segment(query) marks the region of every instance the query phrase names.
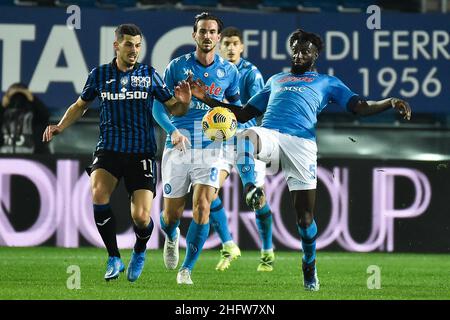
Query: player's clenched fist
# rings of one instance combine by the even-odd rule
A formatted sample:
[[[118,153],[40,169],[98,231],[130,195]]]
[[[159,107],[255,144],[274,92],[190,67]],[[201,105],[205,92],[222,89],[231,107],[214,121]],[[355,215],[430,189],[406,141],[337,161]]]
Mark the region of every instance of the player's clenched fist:
[[[407,102],[403,100],[396,98],[392,98],[391,101],[392,107],[397,110],[402,115],[404,119],[409,120],[410,120],[411,116],[411,108]]]
[[[61,128],[57,125],[50,125],[44,130],[42,141],[44,142],[48,142],[52,140],[53,136],[54,136],[62,132],[62,128]]]

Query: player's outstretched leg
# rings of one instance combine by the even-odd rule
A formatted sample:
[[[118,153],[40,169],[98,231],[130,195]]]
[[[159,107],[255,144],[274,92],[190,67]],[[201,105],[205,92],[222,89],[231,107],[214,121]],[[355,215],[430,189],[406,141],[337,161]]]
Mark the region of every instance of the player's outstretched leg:
[[[208,236],[210,227],[209,221],[205,224],[200,224],[196,223],[193,218],[190,224],[186,238],[186,254],[185,259],[177,275],[177,284],[193,284],[190,275],[195,264],[202,250],[204,244]]]
[[[154,226],[153,222],[150,218],[150,221],[147,226],[140,228],[135,224],[133,224],[133,228],[136,236],[136,242],[132,254],[130,262],[127,269],[127,278],[131,283],[137,280],[141,274],[144,266],[146,254],[146,247],[147,243],[151,236]]]
[[[265,197],[264,192],[262,188],[256,186],[255,164],[254,153],[255,148],[253,143],[249,137],[239,137],[237,140],[237,148],[236,167],[241,179],[244,188],[245,200],[248,206],[253,210],[257,210],[262,208],[265,202]]]
[[[163,212],[161,212],[160,217],[160,223],[161,229],[165,234],[165,239],[163,253],[163,257],[164,263],[167,269],[171,269],[172,270],[177,268],[179,260],[179,243],[180,229],[178,228],[180,221],[178,220],[174,223],[166,223],[163,216]]]
[[[273,250],[272,237],[272,215],[269,204],[267,202],[262,208],[255,211],[256,215],[256,222],[258,229],[259,235],[262,242],[262,246],[260,262],[257,268],[257,271],[268,272],[272,271],[275,258]]]
[[[232,261],[238,258],[241,254],[239,247],[235,244],[231,236],[230,232],[228,228],[228,222],[225,210],[219,196],[212,203],[210,208],[210,223],[219,236],[222,244],[221,257],[217,265],[216,266],[216,270],[221,271],[225,271],[230,265]]]

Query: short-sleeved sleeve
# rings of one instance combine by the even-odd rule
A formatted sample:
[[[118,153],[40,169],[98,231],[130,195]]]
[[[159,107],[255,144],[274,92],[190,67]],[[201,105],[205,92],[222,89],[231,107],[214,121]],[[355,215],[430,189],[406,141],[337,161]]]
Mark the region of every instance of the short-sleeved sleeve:
[[[230,84],[226,90],[225,93],[225,97],[230,103],[239,104],[240,104],[239,80],[239,73],[237,68],[233,65],[230,69],[230,75],[231,79]]]
[[[262,89],[257,94],[253,95],[247,103],[247,104],[252,106],[254,107],[262,113],[264,113],[267,107],[271,91],[271,86],[272,78],[270,78]]]
[[[80,96],[82,100],[86,101],[90,101],[94,100],[97,96],[97,80],[96,82],[97,72],[98,68],[94,68],[89,74],[81,94]]]
[[[331,77],[330,82],[328,87],[330,91],[329,94],[329,98],[331,101],[336,103],[342,107],[347,108],[348,103],[352,97],[358,95],[352,91],[339,79],[335,77]]]
[[[263,77],[259,70],[255,67],[254,66],[246,79],[246,87],[248,88],[249,92],[249,97],[253,96],[264,88],[264,84]]]
[[[154,70],[153,75],[153,80],[152,82],[154,95],[156,99],[162,103],[163,103],[169,100],[172,96],[172,95],[168,87],[156,70]]]

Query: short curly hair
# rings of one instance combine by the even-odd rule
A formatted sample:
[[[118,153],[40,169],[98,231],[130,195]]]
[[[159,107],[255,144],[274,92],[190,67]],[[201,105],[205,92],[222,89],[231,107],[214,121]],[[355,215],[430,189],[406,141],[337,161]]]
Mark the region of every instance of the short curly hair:
[[[323,40],[321,38],[318,34],[307,32],[301,29],[298,29],[294,31],[294,33],[290,36],[289,41],[289,43],[291,48],[296,40],[301,41],[309,41],[314,44],[317,48],[319,54],[322,50],[323,50],[324,46]]]

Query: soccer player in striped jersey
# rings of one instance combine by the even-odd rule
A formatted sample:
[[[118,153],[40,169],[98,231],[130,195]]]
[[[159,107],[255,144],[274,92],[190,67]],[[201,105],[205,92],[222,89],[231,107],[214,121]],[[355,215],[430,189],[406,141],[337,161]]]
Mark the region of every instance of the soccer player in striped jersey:
[[[352,113],[363,116],[373,115],[393,108],[409,120],[411,115],[411,110],[407,102],[397,98],[390,98],[379,101],[368,101],[353,92],[339,78],[313,72],[315,63],[323,46],[323,42],[318,35],[298,29],[291,36],[289,41],[292,52],[292,64],[291,71],[278,73],[271,77],[261,91],[250,99],[244,107],[229,104],[225,106],[231,109],[239,122],[244,123],[256,116],[263,114],[262,127],[253,127],[245,130],[238,141],[237,167],[245,190],[247,204],[252,208],[261,208],[265,202],[264,191],[255,185],[254,168],[254,155],[266,162],[279,163],[284,174],[297,216],[297,229],[301,239],[303,251],[302,265],[304,289],[312,291],[319,291],[316,263],[316,250],[317,226],[314,218],[317,178],[316,172],[317,160],[317,149],[315,135],[317,116],[330,102],[334,102]],[[215,100],[204,92],[201,80],[190,81],[193,96],[213,107],[225,105],[222,101]]]
[[[97,228],[108,252],[107,269],[104,277],[107,281],[118,277],[125,269],[117,246],[115,218],[109,205],[111,196],[119,181],[123,176],[131,203],[131,213],[136,241],[130,262],[127,269],[127,279],[132,282],[138,279],[144,267],[146,246],[152,232],[154,224],[150,217],[150,211],[155,191],[156,175],[155,163],[156,144],[153,125],[152,110],[154,99],[163,103],[172,114],[180,116],[186,113],[191,100],[189,84],[185,81],[180,82],[172,95],[159,75],[153,67],[138,62],[142,39],[142,33],[135,24],[121,24],[115,31],[115,40],[113,44],[117,56],[110,63],[94,68],[90,73],[80,97],[67,110],[58,124],[48,126],[43,135],[43,141],[49,142],[56,135],[61,133],[68,127],[82,117],[91,102],[98,96],[100,104],[100,134],[92,165],[86,170],[90,176],[93,201],[94,216]]]
[[[161,215],[161,227],[166,235],[164,247],[164,263],[168,269],[174,269],[178,266],[179,254],[179,222],[184,210],[185,202],[185,196],[189,191],[191,184],[193,188],[193,217],[186,238],[186,254],[185,259],[177,275],[177,284],[192,284],[191,273],[208,236],[210,228],[209,222],[211,205],[218,207],[213,200],[217,197],[217,192],[227,173],[222,170],[224,160],[222,156],[222,145],[211,146],[211,142],[203,133],[201,126],[201,121],[204,115],[210,110],[209,106],[193,98],[189,112],[182,117],[174,116],[169,119],[162,105],[155,104],[154,114],[155,118],[161,126],[168,134],[162,162],[162,178],[164,193],[164,209]],[[220,39],[220,35],[223,23],[219,18],[204,12],[196,16],[192,35],[196,45],[196,51],[179,57],[171,61],[165,71],[165,81],[170,89],[189,74],[202,79],[206,84],[204,89],[219,100],[226,99],[231,102],[240,104],[239,95],[239,75],[236,66],[216,54],[214,50]],[[184,154],[177,150],[184,143],[191,141],[192,148],[187,150]]]
[[[220,45],[220,52],[222,56],[237,66],[240,76],[239,85],[241,102],[244,104],[254,95],[260,91],[264,86],[263,78],[256,66],[241,57],[244,50],[244,46],[242,34],[238,28],[232,27],[227,27],[222,31]],[[256,271],[272,271],[275,257],[273,250],[272,237],[272,215],[268,202],[263,207],[255,211],[256,215],[256,222],[260,238],[262,244],[260,262]],[[216,267],[217,270],[226,270],[229,266],[232,260],[238,257],[239,250],[232,240],[227,224],[227,218],[224,210],[215,210],[214,215],[212,206],[210,218],[212,224],[219,235],[223,244],[223,248],[221,251],[221,258]],[[264,185],[266,164],[262,161],[256,159],[255,163],[256,185],[261,187]],[[229,174],[232,168],[235,164],[235,143],[225,145],[229,161],[225,166],[225,170]],[[238,123],[238,132],[246,128],[252,127],[256,125],[256,119],[254,118],[244,124]]]

